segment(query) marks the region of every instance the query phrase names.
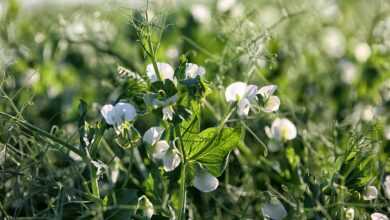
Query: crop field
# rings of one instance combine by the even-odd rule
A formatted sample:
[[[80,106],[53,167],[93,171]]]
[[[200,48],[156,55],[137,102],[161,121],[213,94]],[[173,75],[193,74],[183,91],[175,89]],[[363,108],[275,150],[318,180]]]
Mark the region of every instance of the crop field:
[[[390,1],[386,0],[0,0],[0,219],[47,219],[146,220],[150,219],[199,220],[390,220]]]

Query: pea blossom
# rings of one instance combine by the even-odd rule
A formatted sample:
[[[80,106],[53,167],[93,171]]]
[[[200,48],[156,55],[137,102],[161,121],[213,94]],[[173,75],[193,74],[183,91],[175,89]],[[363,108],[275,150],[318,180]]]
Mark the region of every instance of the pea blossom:
[[[206,73],[204,67],[200,66],[196,64],[190,63],[186,63],[185,74],[185,76],[187,79],[190,78],[202,77]]]
[[[285,118],[280,119],[278,118],[272,122],[271,128],[270,129],[267,125],[265,128],[265,132],[268,137],[277,141],[281,141],[282,142],[294,139],[297,135],[297,130],[294,124],[289,120]]]
[[[373,200],[377,198],[378,196],[378,191],[376,187],[374,186],[368,186],[365,191],[363,197],[364,200]]]
[[[385,215],[381,213],[377,212],[374,213],[370,215],[371,219],[372,220],[389,220],[389,218]]]
[[[283,219],[287,216],[287,212],[285,208],[281,202],[276,198],[271,198],[271,200],[270,202],[263,205],[261,209],[264,217],[267,217],[274,220],[279,220]]]
[[[390,198],[390,175],[387,175],[385,178],[384,184],[383,182],[385,195],[389,200]]]
[[[239,116],[247,116],[249,113],[250,108],[253,102],[257,100],[256,94],[257,90],[257,86],[253,85],[247,85],[246,83],[242,82],[236,82],[231,84],[226,88],[225,95],[226,101],[231,103],[236,102],[238,107],[237,112]]]
[[[219,183],[218,179],[212,175],[205,169],[199,166],[196,170],[195,172],[195,176],[193,180],[193,184],[195,188],[196,188],[200,191],[205,192],[209,192],[213,191],[218,187]]]
[[[136,211],[140,210],[144,213],[142,214],[148,218],[146,219],[151,219],[155,212],[154,206],[153,205],[148,198],[144,195],[138,198],[137,208],[136,206]]]
[[[297,134],[297,130],[295,126],[290,120],[283,118],[282,119],[276,118],[272,123],[271,128],[267,126],[265,127],[265,131],[266,135],[271,139],[268,143],[268,148],[271,152],[275,152],[280,150],[283,146],[283,143],[287,141],[291,140],[295,138]]]
[[[173,120],[174,110],[172,105],[169,105],[165,107],[162,110],[163,116],[163,120],[167,120],[171,121]]]
[[[264,101],[264,107],[263,111],[270,113],[271,112],[277,112],[280,106],[280,100],[278,96],[273,95],[277,89],[277,86],[275,85],[266,85],[268,86],[264,86],[257,91],[257,94],[259,94],[263,97]]]
[[[124,122],[128,121],[132,121],[136,118],[137,114],[135,107],[132,104],[120,102],[115,105],[108,104],[103,106],[100,112],[105,120],[107,124],[117,127],[121,126]]]
[[[147,95],[149,96],[145,96],[145,103],[150,104],[155,108],[163,107],[162,108],[163,120],[173,120],[174,111],[173,106],[176,102],[177,100],[177,96],[175,95],[170,97],[163,100],[157,99],[157,95]],[[157,63],[157,66],[158,70],[161,80],[166,80],[166,79],[170,80],[176,84],[176,80],[174,76],[174,70],[169,64],[165,63]],[[152,83],[157,81],[159,80],[152,64],[148,64],[146,69],[146,73],[148,77]]]
[[[355,216],[355,210],[352,208],[347,208],[349,209],[345,209],[345,218],[348,220],[353,220]]]
[[[179,155],[178,152],[174,146],[174,142],[171,143],[172,147],[166,140],[160,140],[163,133],[165,129],[161,127],[151,127],[144,133],[143,140],[146,143],[150,146],[151,146],[151,155],[153,159],[153,160],[157,161],[162,162],[164,170],[168,172],[172,171],[180,164],[181,160]]]
[[[157,63],[157,66],[159,74],[162,80],[168,79],[174,82],[174,70],[169,64],[165,63]],[[158,81],[158,77],[153,66],[153,64],[148,64],[146,69],[146,73],[148,77],[152,83]]]
[[[238,107],[237,111],[238,115],[242,117],[244,116],[248,116],[250,109],[255,106],[258,99],[257,95],[260,95],[264,104],[263,111],[268,112],[274,112],[278,110],[280,105],[280,99],[276,96],[273,95],[277,88],[275,85],[269,85],[259,88],[255,85],[247,84],[243,82],[236,82],[231,84],[226,88],[225,95],[226,101],[232,103],[237,102],[237,107]]]

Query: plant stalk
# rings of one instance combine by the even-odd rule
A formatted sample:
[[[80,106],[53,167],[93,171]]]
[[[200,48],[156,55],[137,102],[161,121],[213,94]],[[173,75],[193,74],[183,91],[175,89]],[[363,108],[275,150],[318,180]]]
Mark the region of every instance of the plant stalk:
[[[175,134],[178,139],[178,143],[183,163],[182,164],[180,178],[180,184],[179,182],[180,188],[180,203],[179,210],[178,219],[181,220],[185,219],[186,199],[186,176],[187,160],[181,133],[180,128],[178,125],[175,129]]]
[[[185,161],[182,166],[181,172],[180,187],[180,204],[179,211],[178,220],[183,220],[185,219],[186,199],[186,169],[187,165]]]

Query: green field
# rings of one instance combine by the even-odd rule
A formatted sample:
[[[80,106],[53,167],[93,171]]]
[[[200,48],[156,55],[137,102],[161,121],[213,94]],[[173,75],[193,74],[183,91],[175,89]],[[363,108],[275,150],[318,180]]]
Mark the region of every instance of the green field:
[[[355,219],[390,220],[390,2],[386,0],[150,0],[0,0],[0,219],[206,219],[257,219],[290,220]]]

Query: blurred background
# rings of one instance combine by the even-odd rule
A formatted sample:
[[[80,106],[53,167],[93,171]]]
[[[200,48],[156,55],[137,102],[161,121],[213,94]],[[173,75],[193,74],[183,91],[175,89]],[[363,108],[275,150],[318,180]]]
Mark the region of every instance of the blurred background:
[[[376,142],[367,144],[362,158],[370,158],[370,169],[360,172],[356,185],[351,184],[351,200],[356,199],[352,193],[370,182],[380,185],[384,174],[390,171],[387,160],[390,148],[390,2],[386,0],[299,0],[295,1],[281,0],[212,0],[208,1],[172,0],[151,0],[148,5],[152,19],[162,24],[163,33],[158,56],[160,61],[176,66],[181,55],[187,56],[190,61],[206,67],[206,79],[219,93],[210,94],[208,98],[208,108],[204,108],[204,127],[212,126],[227,108],[222,95],[226,85],[234,81],[247,81],[260,85],[271,83],[278,85],[278,94],[282,101],[279,117],[289,117],[297,126],[301,138],[292,144],[283,155],[271,155],[276,161],[286,159],[282,162],[269,162],[269,169],[261,168],[266,162],[262,161],[246,164],[246,168],[237,168],[239,175],[230,177],[230,184],[236,186],[227,193],[231,198],[214,195],[208,196],[198,208],[198,217],[217,216],[232,216],[225,208],[241,214],[249,206],[248,218],[254,217],[259,210],[256,199],[249,199],[236,206],[237,202],[246,190],[260,192],[267,190],[272,185],[298,204],[303,192],[298,190],[290,195],[282,185],[297,187],[303,182],[299,176],[308,173],[315,176],[323,176],[323,182],[313,177],[312,184],[322,186],[331,179],[333,166],[337,157],[344,154],[350,135],[367,135],[374,138]],[[76,141],[79,99],[84,99],[88,104],[88,121],[100,120],[99,109],[103,104],[117,100],[125,88],[123,79],[117,73],[118,65],[143,74],[148,61],[137,41],[137,37],[130,20],[136,11],[146,9],[146,2],[142,0],[0,0],[0,58],[1,90],[0,111],[17,114],[9,102],[9,97],[27,121],[54,134]],[[16,212],[22,216],[29,216],[40,213],[52,204],[49,196],[42,198],[43,207],[37,205],[35,210],[23,209],[27,200],[32,198],[30,189],[9,190],[15,181],[3,176],[9,186],[0,187],[3,211]],[[2,128],[0,139],[4,146],[12,139],[22,140],[23,132],[13,134],[12,126],[5,120],[0,120]],[[270,117],[259,117],[247,122],[260,138],[265,139],[264,126],[270,124]],[[308,218],[327,215],[317,210],[309,211],[303,207],[314,207],[315,202],[302,199],[302,209]],[[247,137],[247,144],[256,157],[263,154],[263,150],[252,137]],[[361,215],[382,208],[374,204],[372,208],[362,208]],[[30,167],[30,163],[12,161],[8,163],[22,167]],[[209,211],[199,212],[205,208],[210,200],[213,204]],[[242,163],[238,158],[233,160],[232,173],[236,164]],[[23,153],[16,153],[18,158],[23,157]],[[355,167],[362,159],[353,163]],[[230,219],[241,219],[237,216]]]
[[[206,66],[209,80],[219,86],[236,79],[244,80],[250,75],[250,80],[262,83],[268,81],[279,85],[281,94],[286,94],[283,105],[293,107],[296,114],[304,114],[307,119],[324,121],[341,120],[347,117],[366,115],[367,120],[384,109],[378,108],[389,95],[384,91],[389,85],[389,64],[385,61],[389,53],[390,19],[388,15],[389,5],[388,1],[333,1],[329,0],[311,1],[241,1],[231,0],[209,1],[162,1],[151,1],[154,19],[164,19],[166,26],[159,53],[160,60],[176,65],[179,55],[185,54],[195,62]],[[33,102],[40,108],[26,106],[25,117],[48,128],[54,125],[66,125],[74,121],[79,98],[83,98],[89,103],[98,105],[105,101],[114,99],[117,80],[116,68],[120,65],[137,72],[144,72],[147,62],[136,40],[136,35],[130,24],[132,10],[145,8],[147,4],[143,0],[125,1],[53,1],[35,0],[31,1],[3,0],[0,5],[1,27],[1,49],[0,58],[1,70],[7,79],[4,89],[16,91],[20,90],[15,101],[21,104]]]

